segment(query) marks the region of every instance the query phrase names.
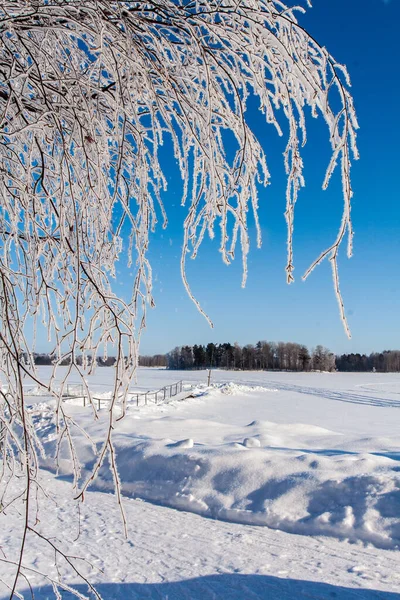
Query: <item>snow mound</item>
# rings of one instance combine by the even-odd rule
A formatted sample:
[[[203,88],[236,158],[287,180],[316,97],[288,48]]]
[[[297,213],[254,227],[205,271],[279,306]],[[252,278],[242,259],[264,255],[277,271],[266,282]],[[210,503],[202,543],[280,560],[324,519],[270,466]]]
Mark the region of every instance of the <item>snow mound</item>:
[[[33,415],[52,416],[53,414],[53,409],[48,403],[42,402],[40,403],[34,403],[27,406],[27,412]]]
[[[259,439],[255,438],[245,438],[243,442],[243,445],[248,448],[253,448],[262,446],[261,445],[261,443]]]
[[[279,431],[288,435],[313,435],[311,436],[340,435],[335,432],[315,425],[300,423],[291,423],[287,424],[279,424]],[[276,429],[277,424],[270,421],[266,421],[254,420],[246,426],[249,427],[253,427],[259,431],[272,432]]]
[[[319,450],[279,447],[264,446],[259,438],[251,437],[217,445],[207,444],[194,444],[192,438],[177,440],[140,438],[123,434],[115,437],[118,470],[124,495],[150,500],[164,505],[214,518],[254,525],[262,525],[291,533],[330,536],[392,549],[400,547],[400,474],[399,461],[386,456],[333,449]],[[108,464],[104,464],[92,487],[98,490],[111,491],[115,484]],[[93,460],[90,447],[82,448],[87,475]],[[276,435],[284,442],[286,425],[275,424]],[[63,471],[69,467],[67,457],[60,464]],[[54,469],[54,461],[48,460],[48,468]]]
[[[31,386],[25,387],[24,385],[24,392],[25,396],[48,396],[49,394],[48,390],[46,390],[39,386]]]
[[[175,448],[185,448],[183,449],[193,448],[194,444],[194,443],[193,439],[189,438],[187,439],[181,440],[174,443],[168,444],[167,445],[168,447]]]
[[[232,382],[220,384],[213,384],[212,387],[213,389],[218,391],[223,394],[232,395],[247,393],[252,392],[278,392],[278,390],[256,385],[252,386],[248,385],[239,384]]]
[[[248,450],[244,453],[232,446],[195,448],[182,442],[166,448],[154,442],[148,443],[132,451],[131,447],[118,449],[120,473],[124,494],[138,496],[177,508],[227,520],[257,525],[264,525],[289,532],[310,535],[328,535],[372,544],[384,548],[394,548],[400,546],[400,473],[394,469],[396,462],[388,458],[369,455],[343,455],[327,456],[295,451],[273,451],[261,447],[257,438],[246,438],[244,445]],[[100,476],[101,485],[111,485],[110,473],[103,470]]]
[[[307,535],[328,535],[372,544],[382,548],[394,548],[400,546],[400,473],[394,469],[396,462],[386,457],[367,455],[323,455],[291,450],[275,450],[258,446],[256,438],[247,438],[246,453],[231,445],[220,447],[192,447],[187,440],[166,446],[163,442],[142,442],[133,448],[131,444],[117,447],[118,465],[124,494],[137,496],[166,505],[216,518],[255,525],[263,525],[289,532]],[[112,477],[108,469],[103,468],[95,485],[101,489],[112,489]]]

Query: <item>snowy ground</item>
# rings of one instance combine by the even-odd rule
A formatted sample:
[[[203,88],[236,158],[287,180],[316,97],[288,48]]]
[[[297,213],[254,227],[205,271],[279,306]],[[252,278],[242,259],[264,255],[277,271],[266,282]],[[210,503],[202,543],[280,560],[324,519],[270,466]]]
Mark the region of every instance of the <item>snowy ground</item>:
[[[305,599],[336,598],[345,599],[400,598],[395,592],[400,588],[400,444],[398,436],[400,421],[400,376],[371,374],[315,374],[212,372],[212,389],[206,388],[206,372],[174,372],[140,368],[137,389],[157,389],[181,379],[194,385],[193,397],[180,402],[179,397],[165,405],[136,408],[133,402],[114,436],[130,534],[126,541],[114,497],[110,493],[113,482],[107,464],[102,469],[78,516],[68,481],[70,469],[66,454],[56,477],[54,461],[54,429],[51,416],[51,399],[31,396],[32,411],[49,456],[42,476],[47,489],[59,500],[56,508],[48,499],[39,527],[49,535],[63,531],[62,547],[72,554],[84,556],[102,572],[82,563],[82,568],[106,599],[149,598]],[[18,515],[11,510],[5,520],[1,514],[0,547],[11,560],[17,554]],[[53,569],[54,557],[39,539],[29,539],[25,564],[39,571]],[[104,407],[96,424],[92,422],[91,409],[69,400],[68,411],[100,441],[108,410]],[[95,459],[90,445],[77,432],[76,437],[85,474]],[[110,369],[99,369],[89,387],[106,398]],[[32,578],[36,598],[52,598],[52,592],[37,574]],[[70,583],[76,581],[69,567],[63,571],[63,581]],[[4,578],[9,581],[13,572],[3,564]],[[7,598],[6,589],[0,587],[0,599]]]

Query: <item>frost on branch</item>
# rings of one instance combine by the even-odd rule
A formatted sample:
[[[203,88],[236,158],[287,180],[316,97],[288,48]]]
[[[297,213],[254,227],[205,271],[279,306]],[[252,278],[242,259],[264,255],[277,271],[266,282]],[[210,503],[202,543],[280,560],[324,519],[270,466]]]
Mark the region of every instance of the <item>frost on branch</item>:
[[[246,279],[249,242],[247,219],[249,209],[255,216],[258,246],[262,242],[257,216],[258,184],[268,185],[269,173],[264,150],[246,122],[246,102],[254,94],[267,121],[282,135],[278,115],[286,116],[289,134],[284,159],[287,176],[286,217],[288,229],[286,279],[292,282],[294,210],[300,188],[304,185],[301,150],[306,141],[306,112],[325,118],[333,154],[323,183],[325,188],[338,165],[343,183],[343,216],[336,239],[312,264],[305,277],[326,257],[331,261],[334,284],[344,327],[348,330],[339,287],[337,260],[339,246],[347,233],[349,256],[352,246],[350,160],[357,157],[355,134],[357,126],[346,70],[298,24],[295,13],[304,10],[276,0],[166,0],[132,2],[91,0],[1,0],[0,5],[0,195],[0,307],[1,387],[0,419],[5,437],[1,447],[5,464],[15,471],[18,460],[27,477],[27,497],[36,477],[40,446],[23,403],[22,379],[28,375],[55,396],[59,437],[68,440],[78,486],[80,464],[73,445],[74,424],[61,399],[63,388],[73,370],[83,378],[86,357],[107,351],[107,345],[115,345],[117,356],[113,396],[124,401],[137,361],[137,345],[145,320],[146,304],[153,304],[151,270],[147,257],[149,235],[161,214],[164,227],[168,223],[160,195],[167,185],[158,154],[164,139],[169,135],[184,184],[183,204],[187,206],[181,264],[184,284],[198,308],[185,276],[185,258],[189,252],[194,259],[206,232],[213,237],[215,225],[219,225],[220,251],[226,264],[232,260],[239,243],[243,258],[243,285]],[[63,360],[70,359],[61,391],[36,377],[32,357],[32,347],[25,338],[25,328],[33,322],[44,322],[56,353],[54,372]],[[127,260],[137,272],[130,301],[124,301],[111,290],[117,260]],[[112,442],[113,413],[111,405],[108,433],[93,472],[94,477],[106,455],[113,465]],[[236,141],[235,157],[228,160],[225,131],[231,131]],[[83,355],[83,368],[77,362],[77,355]]]

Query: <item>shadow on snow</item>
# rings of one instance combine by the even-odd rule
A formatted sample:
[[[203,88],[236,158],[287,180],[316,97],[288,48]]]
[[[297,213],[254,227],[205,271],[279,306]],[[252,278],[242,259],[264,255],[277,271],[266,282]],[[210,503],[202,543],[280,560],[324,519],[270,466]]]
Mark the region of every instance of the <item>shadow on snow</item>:
[[[167,582],[150,584],[128,583],[119,583],[98,584],[97,590],[105,600],[257,600],[400,600],[400,594],[396,593],[370,589],[348,588],[317,582],[278,578],[270,576],[233,574],[223,574],[206,576],[175,582]],[[54,596],[52,587],[48,586],[33,590],[35,599],[40,600],[53,600]],[[72,600],[73,596],[69,593],[62,592],[62,600]],[[75,587],[83,594],[88,594],[86,586],[79,585]],[[26,592],[24,597],[29,598],[31,592]],[[93,593],[90,598],[94,598]]]

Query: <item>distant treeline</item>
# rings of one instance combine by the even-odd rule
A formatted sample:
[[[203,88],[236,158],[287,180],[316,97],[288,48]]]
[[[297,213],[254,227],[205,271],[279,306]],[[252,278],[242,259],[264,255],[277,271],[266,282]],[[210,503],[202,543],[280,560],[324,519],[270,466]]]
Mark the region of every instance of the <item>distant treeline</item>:
[[[35,365],[42,366],[46,366],[53,365],[56,359],[53,355],[45,353],[34,353],[33,357]],[[98,366],[113,366],[116,362],[116,358],[113,356],[111,356],[106,358],[102,357],[97,357],[96,362]],[[68,356],[60,362],[60,366],[66,366],[70,365],[72,357]],[[81,366],[83,363],[83,357],[79,355],[76,359],[76,364]],[[87,355],[86,360],[86,364],[91,365],[92,361],[92,357]]]
[[[236,342],[233,346],[229,343],[200,345],[177,347],[165,356],[167,369],[190,369],[219,368],[245,370],[284,370],[297,371],[322,370],[330,371],[335,370],[335,355],[319,344],[311,353],[306,346],[294,343],[260,341],[255,346],[249,344],[242,347]],[[140,366],[159,366],[153,357],[143,356],[139,359]]]
[[[368,355],[356,353],[357,354],[343,354],[339,356],[336,356],[336,367],[338,371],[343,371],[348,372],[352,371],[363,372],[371,371],[382,372],[400,372],[400,350],[392,350],[390,351],[384,351],[380,353],[372,353]]]
[[[335,355],[326,348],[320,345],[311,351],[304,345],[293,343],[259,341],[256,345],[249,344],[242,347],[236,343],[198,345],[177,347],[167,354],[158,354],[151,356],[139,356],[139,365],[147,367],[165,367],[169,369],[184,370],[214,368],[245,370],[328,371],[355,372],[400,372],[400,350],[385,351],[368,355],[358,353]],[[34,361],[36,365],[52,365],[55,357],[45,353],[34,353]],[[106,358],[96,357],[97,366],[113,366],[116,361],[116,357],[110,356]],[[70,364],[70,356],[60,363],[66,365]],[[82,357],[78,356],[77,363],[82,365]],[[87,364],[91,363],[91,357],[86,357]]]
[[[249,344],[242,347],[236,343],[198,345],[177,347],[165,355],[139,356],[139,366],[157,367],[157,366],[180,370],[191,369],[218,368],[245,370],[272,370],[305,371],[318,370],[322,371],[363,372],[371,371],[382,372],[400,372],[400,351],[394,350],[367,355],[358,353],[335,355],[328,349],[319,345],[310,351],[304,344],[260,341],[254,345]]]

